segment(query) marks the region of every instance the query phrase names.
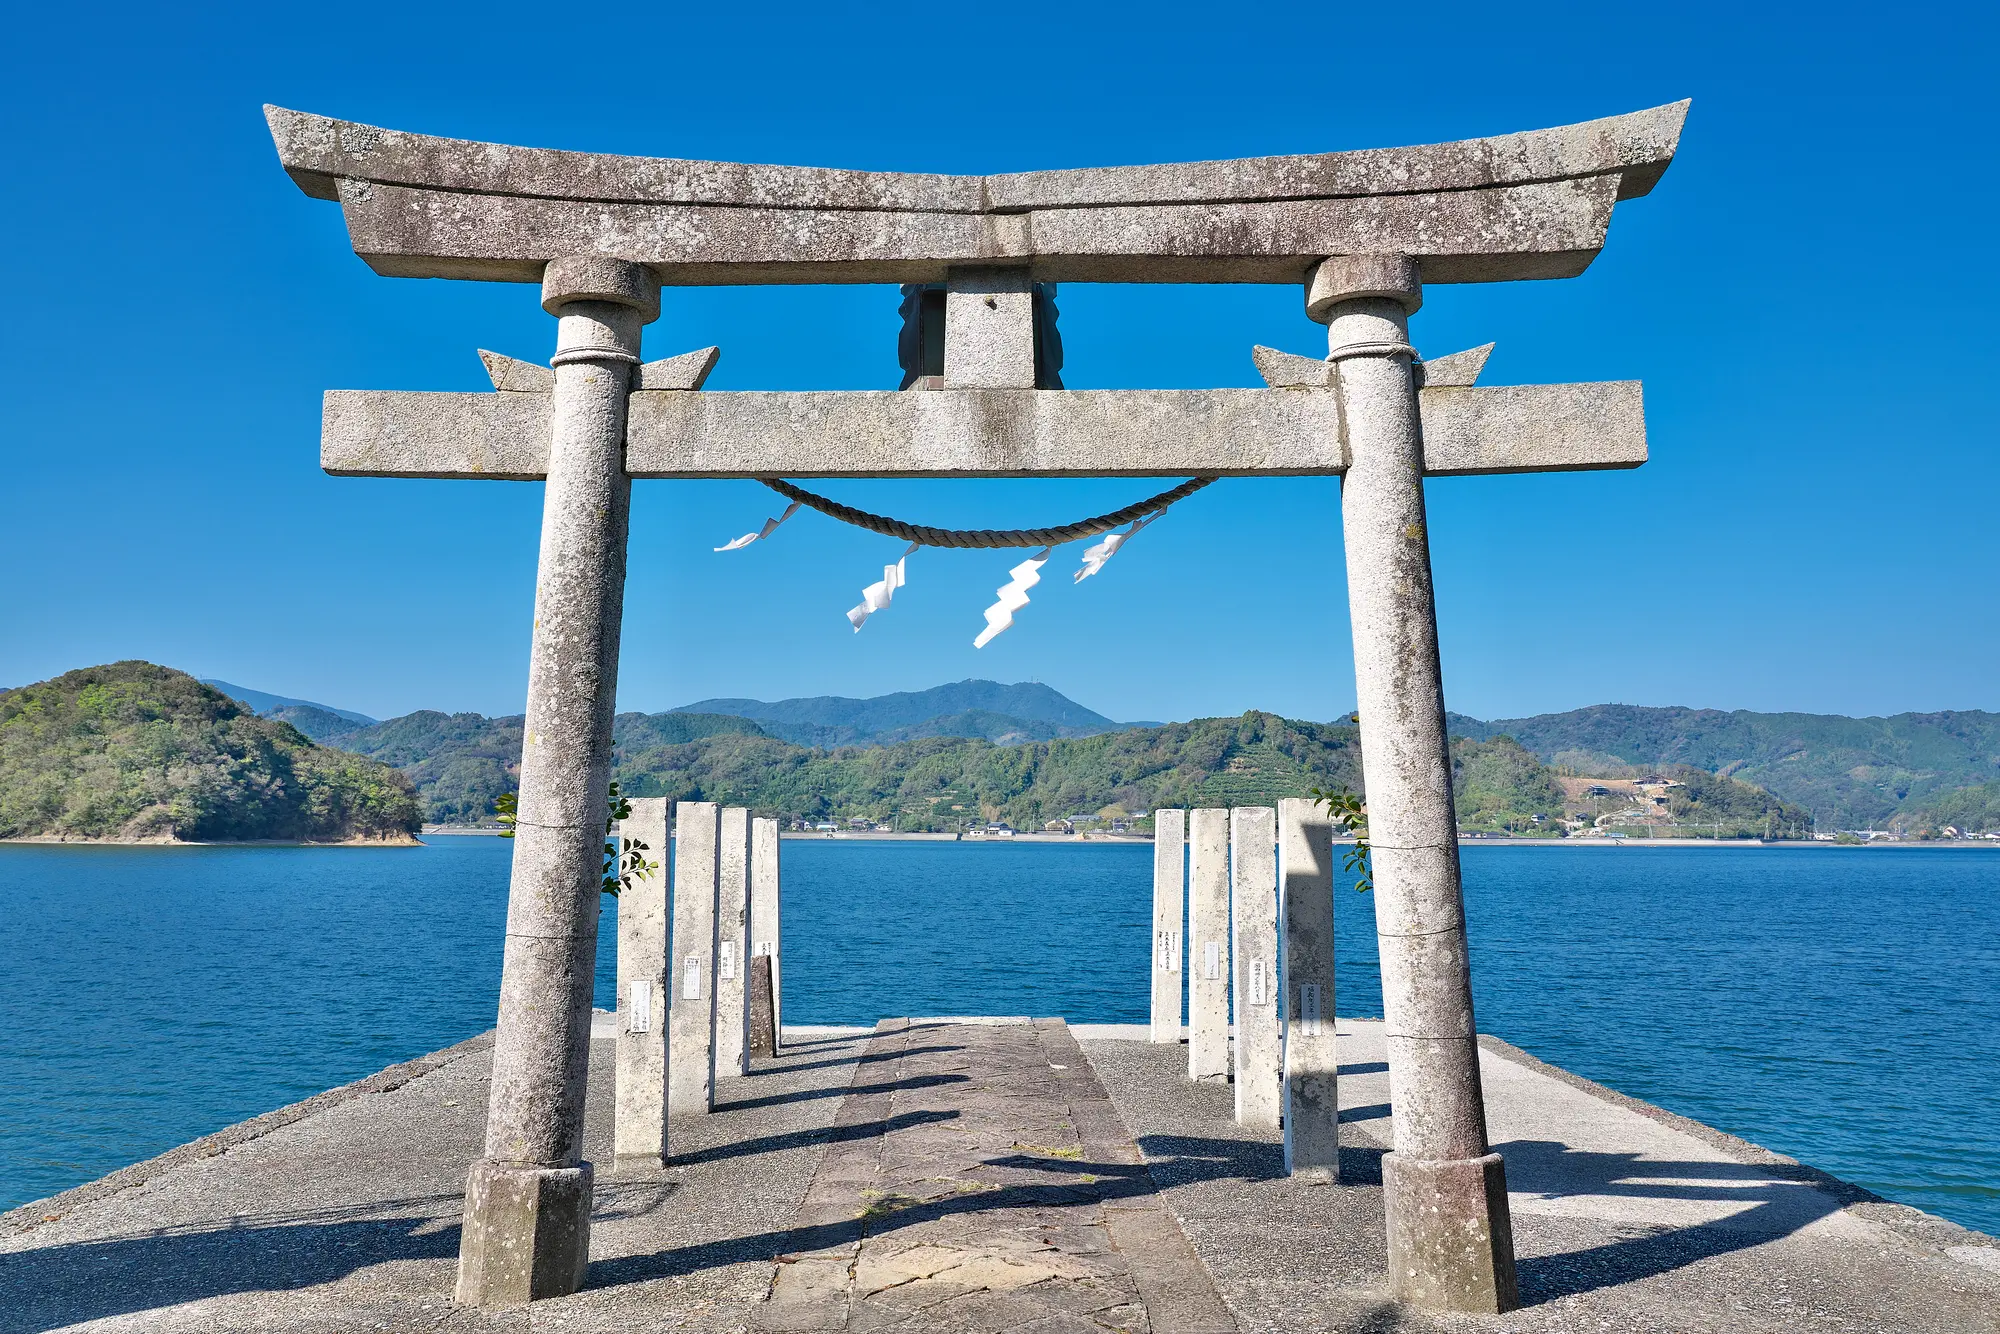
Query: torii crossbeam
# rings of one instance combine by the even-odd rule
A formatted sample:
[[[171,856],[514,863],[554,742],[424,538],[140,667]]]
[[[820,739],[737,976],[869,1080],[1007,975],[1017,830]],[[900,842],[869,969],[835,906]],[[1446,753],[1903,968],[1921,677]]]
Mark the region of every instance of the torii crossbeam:
[[[1635,467],[1647,457],[1638,383],[1477,388],[1477,353],[1422,364],[1407,338],[1425,284],[1573,277],[1600,250],[1615,203],[1648,193],[1672,160],[1688,104],[1682,103],[1557,129],[1413,148],[969,178],[592,155],[431,138],[267,107],[282,164],[308,195],[341,203],[357,254],[382,275],[542,283],[542,306],[559,320],[553,370],[488,355],[494,394],[328,393],[321,461],[335,475],[547,479],[517,829],[485,1154],[469,1176],[457,1298],[493,1306],[575,1291],[586,1267],[593,1169],[581,1159],[582,1114],[631,481],[634,477],[1340,475],[1396,1142],[1383,1164],[1391,1288],[1425,1309],[1497,1312],[1518,1303],[1504,1169],[1485,1136],[1422,481],[1425,476]],[[1303,283],[1309,315],[1330,329],[1325,361],[1256,350],[1265,390],[1068,391],[1052,387],[1036,285],[1062,281]],[[641,365],[640,328],[658,316],[662,285],[828,282],[941,284],[942,356],[932,365],[919,295],[907,300],[906,392],[704,392],[713,348]]]

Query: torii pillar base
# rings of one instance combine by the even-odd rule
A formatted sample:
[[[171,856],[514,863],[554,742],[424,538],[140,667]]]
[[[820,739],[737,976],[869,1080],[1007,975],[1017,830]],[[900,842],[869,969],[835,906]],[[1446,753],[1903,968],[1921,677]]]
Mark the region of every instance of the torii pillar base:
[[[1498,1153],[1472,1159],[1435,1162],[1407,1159],[1391,1151],[1381,1161],[1385,1196],[1396,1202],[1387,1215],[1387,1257],[1392,1290],[1398,1299],[1419,1309],[1498,1314],[1519,1307],[1504,1165]]]
[[[571,1168],[479,1162],[474,1164],[468,1179],[455,1300],[458,1304],[492,1308],[526,1305],[529,1301],[575,1293],[581,1286],[587,1269],[594,1171],[587,1161]]]

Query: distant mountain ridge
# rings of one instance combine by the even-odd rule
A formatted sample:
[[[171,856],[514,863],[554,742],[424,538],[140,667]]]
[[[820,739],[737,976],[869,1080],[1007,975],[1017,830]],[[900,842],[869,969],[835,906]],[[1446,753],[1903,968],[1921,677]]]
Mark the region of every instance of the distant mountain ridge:
[[[268,717],[283,709],[296,708],[318,711],[360,726],[370,725],[380,720],[361,713],[301,699],[280,696],[235,685],[218,679],[201,678],[199,683],[215,689],[245,705],[258,715]]]
[[[1486,721],[1451,714],[1450,731],[1479,740],[1509,735],[1545,762],[1592,776],[1630,776],[1619,771],[1685,765],[1748,782],[1814,812],[1823,827],[1870,828],[1950,822],[1944,806],[1958,812],[1965,803],[1954,791],[2000,782],[2000,714],[1974,710],[1858,717],[1606,704],[1528,718]]]
[[[828,748],[851,745],[886,745],[927,736],[949,736],[988,740],[1001,744],[1091,736],[1128,729],[1133,724],[1120,724],[1037,682],[1006,683],[969,679],[920,691],[900,692],[864,699],[828,696],[794,698],[770,702],[735,697],[701,700],[671,712],[729,715],[755,720],[768,734],[798,745]]]

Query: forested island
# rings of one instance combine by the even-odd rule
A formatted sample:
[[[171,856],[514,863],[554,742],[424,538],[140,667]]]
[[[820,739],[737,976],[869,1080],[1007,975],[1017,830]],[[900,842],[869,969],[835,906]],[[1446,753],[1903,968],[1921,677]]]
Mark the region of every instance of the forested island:
[[[139,660],[77,670],[38,684],[0,692],[0,839],[141,842],[287,841],[320,843],[413,841],[422,821],[422,802],[411,781],[396,769],[351,752],[316,744],[288,723],[259,717],[236,701],[181,672]]]

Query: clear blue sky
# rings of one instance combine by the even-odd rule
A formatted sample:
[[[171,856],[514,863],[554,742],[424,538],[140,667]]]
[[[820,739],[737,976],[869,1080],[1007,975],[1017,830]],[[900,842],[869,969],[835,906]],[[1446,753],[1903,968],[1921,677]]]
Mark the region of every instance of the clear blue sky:
[[[805,5],[581,7],[484,3],[455,10],[32,6],[15,13],[0,66],[9,160],[0,184],[10,312],[0,329],[0,685],[130,656],[386,716],[422,707],[517,712],[523,696],[541,488],[529,484],[331,479],[315,466],[323,388],[482,388],[475,347],[546,359],[554,334],[532,287],[379,279],[351,255],[336,206],[303,197],[278,168],[259,111],[267,102],[416,131],[531,145],[703,158],[967,172],[1224,157],[1417,143],[1556,125],[1693,97],[1682,153],[1652,197],[1620,205],[1605,255],[1575,281],[1432,289],[1412,331],[1427,355],[1497,340],[1488,383],[1643,378],[1653,461],[1636,472],[1436,481],[1430,491],[1449,704],[1479,717],[1513,716],[1603,702],[1874,713],[2000,706],[1996,588],[1994,29],[1985,7],[1081,5],[1048,9]],[[920,552],[894,608],[855,636],[842,616],[897,544],[802,514],[773,541],[727,556],[709,550],[775,511],[755,483],[644,482],[637,489],[620,705],[653,711],[711,695],[873,694],[963,678],[1039,679],[1114,717],[1179,718],[1263,709],[1327,719],[1353,702],[1335,481],[1218,483],[1136,539],[1095,581],[1070,585],[1078,548],[1061,550],[1017,627],[981,652],[970,648],[1007,554]],[[1323,352],[1294,288],[1064,287],[1062,325],[1071,387],[1252,386],[1251,344]],[[714,388],[894,387],[895,292],[886,287],[671,290],[647,355],[720,344]],[[829,483],[841,498],[938,524],[1056,523],[1146,494],[1151,482]]]

